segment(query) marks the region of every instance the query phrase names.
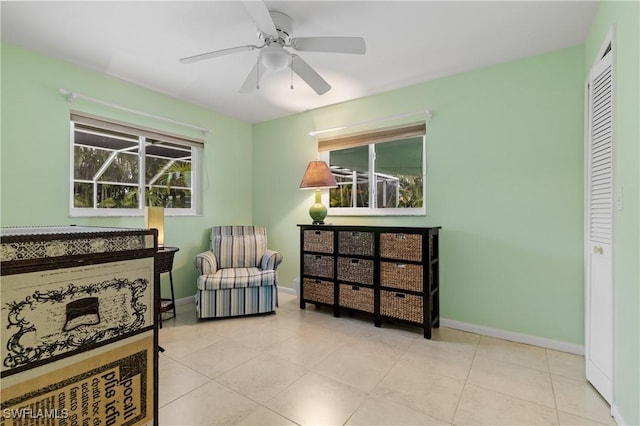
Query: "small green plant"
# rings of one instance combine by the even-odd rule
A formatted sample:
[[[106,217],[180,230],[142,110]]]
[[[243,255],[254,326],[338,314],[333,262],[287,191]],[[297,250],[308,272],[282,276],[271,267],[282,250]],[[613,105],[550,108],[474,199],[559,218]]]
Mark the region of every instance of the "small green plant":
[[[409,208],[416,207],[423,207],[423,181],[421,176],[399,176],[399,191],[400,195],[399,200],[399,207]]]

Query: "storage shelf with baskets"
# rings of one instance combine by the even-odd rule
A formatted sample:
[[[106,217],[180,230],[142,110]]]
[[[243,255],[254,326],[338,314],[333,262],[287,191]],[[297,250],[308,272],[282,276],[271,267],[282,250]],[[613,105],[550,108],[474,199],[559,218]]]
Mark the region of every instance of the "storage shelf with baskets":
[[[438,249],[439,227],[390,227],[311,225],[300,225],[300,308],[305,309],[307,303],[330,307],[334,310],[334,316],[339,317],[342,310],[358,312],[373,315],[375,325],[380,328],[383,319],[404,322],[423,327],[425,338],[431,338],[431,329],[439,326],[439,260]]]

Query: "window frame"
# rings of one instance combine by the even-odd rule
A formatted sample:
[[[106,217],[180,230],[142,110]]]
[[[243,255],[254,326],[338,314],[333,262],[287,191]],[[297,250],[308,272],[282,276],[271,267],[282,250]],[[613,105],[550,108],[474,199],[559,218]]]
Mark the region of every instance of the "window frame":
[[[146,205],[146,197],[138,197],[138,208],[109,208],[87,207],[74,207],[75,182],[79,181],[75,179],[75,151],[76,143],[75,139],[76,123],[93,126],[107,131],[121,127],[138,138],[138,178],[136,182],[129,185],[148,189],[145,177],[146,169],[146,146],[151,143],[146,139],[158,140],[191,149],[191,208],[164,208],[164,216],[201,216],[201,193],[200,189],[201,171],[201,161],[204,145],[202,140],[180,136],[109,119],[72,111],[69,121],[70,125],[70,135],[69,198],[69,217],[137,217],[144,216],[144,209]],[[105,127],[100,127],[100,123],[104,123]]]
[[[390,208],[380,207],[371,207],[371,201],[377,202],[378,193],[376,185],[375,158],[375,145],[408,139],[402,133],[402,129],[408,129],[417,124],[415,123],[344,136],[337,138],[351,139],[355,141],[354,146],[368,146],[368,157],[369,207],[330,207],[330,189],[322,189],[322,202],[328,209],[327,216],[426,216],[426,177],[427,173],[426,142],[426,122],[418,123],[425,126],[421,135],[414,135],[410,137],[422,137],[422,186],[423,202],[421,207],[394,207]],[[331,142],[332,138],[327,138],[329,149],[323,149],[323,141],[319,141],[318,159],[324,161],[330,166],[330,152],[351,147],[349,146],[334,146]],[[368,144],[361,142],[369,137],[373,141]]]

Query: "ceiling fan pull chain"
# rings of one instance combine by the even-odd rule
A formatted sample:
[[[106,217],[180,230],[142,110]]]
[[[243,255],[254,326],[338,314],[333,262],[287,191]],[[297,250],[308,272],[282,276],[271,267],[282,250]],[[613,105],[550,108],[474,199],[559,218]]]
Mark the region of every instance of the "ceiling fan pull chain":
[[[258,58],[256,66],[256,90],[259,90],[260,88],[259,84],[260,76],[260,56],[258,56]]]
[[[291,62],[290,65],[290,70],[291,70],[290,74],[291,82],[290,89],[292,90],[294,89],[293,80],[293,62]]]

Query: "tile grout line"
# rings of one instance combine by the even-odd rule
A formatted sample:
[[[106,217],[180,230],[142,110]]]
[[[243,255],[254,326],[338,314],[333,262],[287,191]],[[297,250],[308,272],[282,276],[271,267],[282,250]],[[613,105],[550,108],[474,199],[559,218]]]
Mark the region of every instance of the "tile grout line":
[[[558,417],[557,411],[558,412],[557,408],[552,408],[543,404],[520,397],[498,390],[483,386],[479,384],[472,384],[472,385],[484,390],[488,391],[502,395],[521,401],[538,406],[544,408],[549,409],[553,409],[556,413],[556,417]],[[523,366],[516,364],[506,362],[510,365],[532,370],[539,372],[543,371],[538,369]],[[552,385],[552,393],[553,391],[553,383],[551,378],[551,374],[549,374],[549,378]],[[555,392],[554,395],[554,407],[557,407],[557,404],[555,400]],[[545,359],[547,359],[546,350],[545,348]],[[485,336],[481,334],[481,341]],[[474,355],[474,362],[475,360],[475,353]],[[548,359],[546,364],[548,365]],[[466,381],[465,382],[465,388],[466,386]],[[547,370],[549,368],[547,365]]]
[[[163,404],[158,406],[158,410],[184,397],[200,387],[205,385],[214,379],[199,371],[196,370],[190,366],[187,365],[178,360],[167,356],[168,355],[162,355],[184,367],[206,378],[206,381],[185,393]]]
[[[274,342],[274,344],[260,350],[260,352],[254,357],[252,359],[265,354],[269,355],[302,368],[305,370],[304,374],[294,380],[277,393],[263,403],[255,400],[249,396],[241,393],[232,389],[231,390],[240,395],[254,402],[262,407],[291,422],[299,426],[300,424],[281,413],[272,409],[266,405],[268,402],[272,401],[282,394],[310,373],[318,374],[326,377],[328,377],[314,370],[313,367],[309,367],[298,363],[288,358],[268,353],[266,350],[278,344]],[[339,349],[334,348],[317,362],[316,365],[321,362],[333,353]],[[300,333],[295,331],[295,335],[284,339],[282,342],[296,338]],[[305,323],[310,325],[315,326],[313,323],[318,319],[313,319],[305,321]],[[228,388],[229,387],[217,381],[216,382]]]
[[[547,367],[549,376],[549,380],[553,397],[555,409],[557,424],[560,425],[560,419],[558,405],[555,391],[555,387],[553,381],[552,374],[550,366],[549,354],[548,349],[545,349],[545,356],[547,363]]]
[[[212,378],[201,372],[196,370],[176,359],[170,358],[195,372],[207,378],[206,382],[199,386],[163,405],[165,406],[182,398],[188,395],[199,388],[212,382],[215,382],[216,384],[225,388],[239,396],[247,399],[261,407],[299,426],[299,423],[276,411],[265,405],[268,402],[272,400],[282,393],[291,386],[313,370],[308,369],[304,374],[295,380],[275,395],[263,403],[256,400],[245,394],[240,392],[217,380],[217,378],[240,366],[231,367],[229,370],[224,371]],[[277,344],[275,343],[267,347],[259,349],[257,354],[252,357],[245,362],[255,359],[265,354],[267,349]],[[281,359],[284,361],[289,361],[288,359],[269,354],[270,355]],[[239,344],[246,346],[242,343],[232,338],[229,339]],[[288,340],[294,338],[294,336],[292,336],[283,340]],[[241,420],[242,420],[252,414],[250,413]],[[294,364],[299,365],[298,363],[292,362]]]
[[[475,361],[478,350],[483,337],[481,334],[479,339],[476,345],[470,365],[466,375],[462,389],[454,410],[452,418],[450,422],[453,426],[464,392],[466,388],[471,370]]]
[[[342,421],[343,426],[356,419],[355,414],[365,406],[366,402],[375,397],[375,392],[381,389],[381,383],[389,377],[393,369],[402,364],[402,361],[412,349],[419,348],[422,339],[414,338],[409,342],[404,342],[405,348],[398,352],[398,354],[388,366],[385,371],[376,382],[364,389],[358,387],[315,370],[317,366],[337,351],[344,347],[343,343],[339,343],[323,356],[315,363],[313,368],[309,368],[308,365],[301,365],[290,360],[294,358],[285,358],[279,355],[270,355],[297,366],[301,366],[305,370],[303,375],[297,378],[291,383],[287,385],[277,393],[262,403],[257,401],[240,390],[235,390],[224,384],[219,381],[221,376],[230,370],[223,371],[212,378],[188,365],[183,363],[182,357],[174,358],[169,354],[162,355],[169,361],[174,361],[179,365],[205,378],[205,382],[199,385],[179,396],[175,397],[158,407],[159,409],[164,408],[173,403],[193,394],[193,392],[212,382],[212,381],[225,389],[233,391],[231,393],[245,398],[255,404],[253,410],[238,420],[240,422],[249,417],[258,418],[265,415],[272,416],[265,411],[259,412],[265,409],[269,412],[281,418],[281,422],[287,421],[297,425],[301,424],[289,418],[289,415],[284,415],[277,411],[277,404],[275,409],[269,408],[266,404],[273,402],[281,395],[297,383],[310,372],[360,390],[362,399],[356,404],[354,409],[349,413],[347,411],[346,420]],[[462,413],[461,410],[468,406],[468,399],[463,407],[462,399],[467,389],[468,385],[476,386],[480,389],[487,390],[501,395],[508,396],[517,400],[540,406],[541,408],[554,409],[555,413],[556,424],[560,424],[560,413],[566,412],[559,410],[559,402],[558,397],[562,395],[562,389],[556,389],[554,382],[554,377],[578,381],[578,379],[572,376],[572,372],[561,368],[556,374],[552,373],[551,365],[551,359],[553,359],[551,350],[543,348],[545,356],[546,365],[544,369],[539,369],[529,366],[525,366],[507,361],[507,363],[520,368],[530,369],[540,371],[547,375],[551,388],[551,395],[554,401],[553,405],[546,405],[534,402],[528,399],[516,397],[505,392],[505,389],[497,390],[479,385],[470,382],[470,374],[476,364],[474,363],[479,361],[479,355],[484,359],[479,349],[485,338],[483,335],[480,335],[471,354],[471,359],[464,378],[459,379],[464,383],[460,390],[460,394],[456,401],[452,416],[446,423],[453,425],[457,415]],[[291,315],[291,313],[298,312],[298,309],[286,309],[283,316],[282,320],[300,320],[305,324],[315,327],[326,328],[325,332],[332,333],[340,330],[326,326],[333,325],[328,322],[325,324],[325,314],[320,317],[304,318],[298,318],[298,315]],[[258,358],[267,354],[269,349],[282,344],[298,336],[306,333],[306,328],[300,330],[298,326],[294,327],[283,327],[294,334],[279,341],[275,341],[270,345],[256,345],[253,349],[257,352],[248,360],[253,360]],[[344,335],[340,332],[341,342],[343,336],[348,346],[352,344],[354,337],[351,332],[358,334],[357,338],[361,337],[368,338],[368,329],[366,329],[367,333],[363,336],[355,332],[363,330],[355,329]],[[598,421],[582,415],[577,415],[570,412],[565,413],[581,418],[585,421]],[[232,335],[226,337],[238,344],[246,346],[241,340],[235,340],[236,337]],[[167,320],[166,324],[169,328],[180,326],[180,324],[173,324]],[[266,323],[270,323],[274,318],[269,317]],[[433,414],[426,412],[424,413],[433,417]],[[550,424],[554,423],[550,418]],[[316,330],[311,330],[310,334]],[[236,366],[229,369],[238,368]]]
[[[198,389],[209,384],[209,383],[214,380],[207,377],[208,380],[199,385],[187,392],[169,401],[161,406],[158,406],[158,413],[160,409],[165,407],[187,396]],[[160,417],[159,414],[158,417]]]
[[[357,406],[343,424],[345,426],[353,416],[362,406],[368,398],[372,396],[374,392],[382,381],[389,375],[391,371],[397,364],[400,360],[408,351],[415,343],[415,338],[407,347],[404,351],[393,363],[386,372],[371,389],[370,391],[366,392],[367,397]]]
[[[214,378],[210,380],[236,394],[239,396],[247,399],[261,407],[297,425],[301,425],[283,414],[276,411],[265,405],[265,404],[273,399],[283,392],[284,390],[273,396],[263,403],[254,399],[248,395],[240,392],[219,381]],[[247,416],[245,416],[240,420],[243,420],[254,412],[250,412]],[[300,378],[297,378],[293,383],[297,382]],[[284,388],[287,389],[290,385]]]

